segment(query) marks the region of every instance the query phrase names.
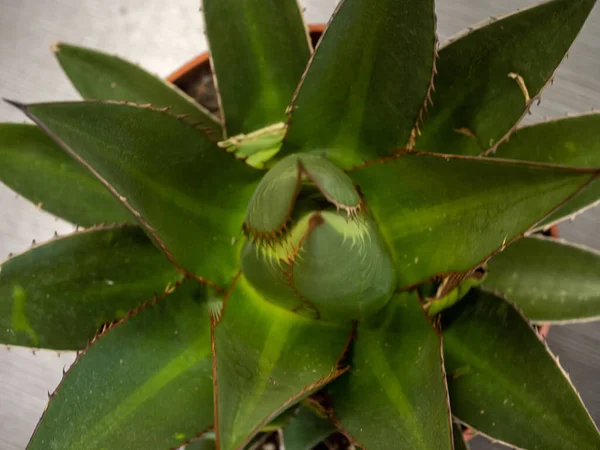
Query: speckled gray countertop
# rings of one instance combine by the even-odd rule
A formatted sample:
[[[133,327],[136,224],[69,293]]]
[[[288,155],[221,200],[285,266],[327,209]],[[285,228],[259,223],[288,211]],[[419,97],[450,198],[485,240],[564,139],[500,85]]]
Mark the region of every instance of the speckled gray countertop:
[[[49,50],[50,43],[57,40],[77,43],[115,53],[139,63],[162,77],[207,48],[197,0],[41,0],[0,0],[0,96],[27,102],[77,99],[76,93],[62,73]],[[0,347],[0,450],[23,449],[46,403],[47,392],[54,389],[61,377],[63,367],[70,364],[74,356],[68,352],[61,354],[49,351],[38,351],[35,355],[25,349]],[[541,103],[526,120],[531,121],[600,107],[600,7],[596,7],[568,59],[557,72],[555,84],[544,92]],[[553,327],[549,337],[550,345],[580,391],[596,422],[600,422],[600,323],[575,326]],[[10,252],[18,252],[28,247],[32,239],[40,242],[51,237],[56,230],[60,234],[70,232],[72,226],[38,210],[26,201],[19,198],[0,183],[0,261]],[[438,28],[442,42],[460,30],[493,16],[538,3],[534,0],[437,0]],[[575,222],[561,225],[560,232],[564,238],[600,249],[600,208],[595,208],[578,217]],[[324,22],[336,4],[336,0],[301,0],[309,22]],[[22,114],[5,104],[0,104],[0,121],[23,122]],[[485,442],[478,442],[473,449],[493,448]]]

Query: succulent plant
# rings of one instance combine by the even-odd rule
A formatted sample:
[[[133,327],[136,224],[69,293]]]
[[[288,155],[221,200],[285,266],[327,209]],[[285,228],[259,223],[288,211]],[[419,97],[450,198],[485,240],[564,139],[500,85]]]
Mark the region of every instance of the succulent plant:
[[[83,227],[4,261],[0,275],[0,341],[6,344],[80,352],[51,399],[30,441],[28,449],[83,449],[254,448],[275,432],[287,450],[307,450],[339,430],[356,446],[369,450],[467,448],[461,434],[465,427],[514,447],[530,449],[599,449],[600,435],[573,386],[537,331],[539,323],[568,323],[600,318],[600,253],[545,236],[543,232],[600,199],[600,115],[592,113],[516,128],[522,117],[539,98],[595,4],[595,0],[553,0],[485,24],[438,47],[433,0],[342,0],[315,50],[311,46],[296,0],[204,0],[203,11],[220,106],[217,116],[174,87],[120,58],[60,42],[53,48],[62,67],[86,101],[27,105],[11,102],[37,124],[0,124],[0,180],[49,212]]]

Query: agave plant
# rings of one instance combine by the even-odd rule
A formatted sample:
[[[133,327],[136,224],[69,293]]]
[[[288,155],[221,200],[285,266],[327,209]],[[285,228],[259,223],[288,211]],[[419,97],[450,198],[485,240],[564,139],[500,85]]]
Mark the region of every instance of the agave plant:
[[[542,234],[600,199],[600,114],[590,114],[516,128],[521,118],[537,100],[592,10],[596,0],[553,0],[485,24],[437,48],[433,0],[342,0],[315,50],[311,47],[296,0],[204,0],[203,10],[220,106],[218,117],[174,87],[120,58],[67,44],[53,46],[59,61],[85,102],[14,104],[36,123],[0,125],[0,180],[43,208],[82,227],[80,231],[35,247],[2,263],[0,278],[0,338],[5,344],[80,351],[52,397],[29,443],[29,449],[165,449],[183,446],[231,450],[254,447],[275,431],[288,450],[310,449],[337,430],[366,450],[467,448],[461,434],[465,427],[516,448],[553,450],[600,448],[600,435],[573,386],[537,331],[537,324],[582,321],[600,317],[600,254]]]

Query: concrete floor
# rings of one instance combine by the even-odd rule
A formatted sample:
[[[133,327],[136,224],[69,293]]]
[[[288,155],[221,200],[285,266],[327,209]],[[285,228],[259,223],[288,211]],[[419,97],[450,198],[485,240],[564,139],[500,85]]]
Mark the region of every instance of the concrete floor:
[[[206,49],[198,7],[198,0],[112,0],[0,0],[0,96],[27,102],[75,99],[77,95],[58,67],[49,49],[50,43],[58,39],[105,50],[138,62],[151,71],[164,76],[192,57]],[[73,358],[71,353],[58,354],[48,351],[39,351],[34,355],[27,349],[0,347],[0,450],[16,450],[24,447],[46,403],[46,393],[53,390],[60,379],[62,367],[69,365]],[[600,107],[600,57],[600,7],[597,7],[571,52],[570,57],[557,73],[555,84],[544,93],[542,103],[527,120],[539,120],[544,116],[557,116]],[[577,386],[596,421],[600,423],[600,352],[600,324],[587,324],[579,326],[554,327],[550,335],[550,344]],[[38,210],[26,201],[17,197],[0,183],[0,260],[10,252],[23,251],[33,239],[39,242],[49,238],[56,230],[60,234],[70,232],[72,226]],[[437,0],[439,36],[444,40],[465,27],[499,14],[537,3],[532,0]],[[600,207],[581,215],[575,223],[566,223],[560,227],[562,237],[600,249]],[[326,21],[337,0],[302,0],[309,22]],[[22,122],[22,115],[4,103],[0,103],[0,121]],[[479,442],[473,448],[493,448],[485,443]]]

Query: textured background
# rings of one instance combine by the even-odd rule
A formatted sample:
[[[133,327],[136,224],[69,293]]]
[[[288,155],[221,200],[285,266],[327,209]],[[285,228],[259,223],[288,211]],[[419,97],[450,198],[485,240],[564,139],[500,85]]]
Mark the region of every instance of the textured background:
[[[0,96],[27,102],[77,98],[75,91],[61,72],[49,49],[50,43],[59,39],[116,53],[138,63],[163,77],[207,47],[196,0],[23,0],[0,0]],[[73,361],[73,354],[39,351],[34,355],[28,350],[18,348],[6,349],[0,345],[0,450],[23,449],[46,403],[47,391],[52,391],[60,379],[62,369]],[[539,120],[546,116],[557,116],[600,107],[600,7],[597,7],[570,53],[570,57],[558,71],[555,84],[545,91],[541,104],[527,120]],[[551,348],[560,356],[561,362],[580,391],[596,422],[600,423],[600,351],[600,324],[554,327],[549,338]],[[0,261],[10,252],[18,252],[27,248],[32,239],[39,242],[49,238],[56,231],[61,234],[71,231],[72,226],[38,210],[26,201],[17,197],[0,183]],[[534,4],[534,0],[437,0],[439,34],[442,42],[463,28],[496,15]],[[600,249],[600,207],[578,217],[576,222],[561,225],[560,232],[565,238]],[[336,0],[301,0],[309,22],[325,22],[335,5]],[[0,121],[23,121],[21,115],[6,104],[0,104]],[[482,442],[473,448],[493,448]]]

